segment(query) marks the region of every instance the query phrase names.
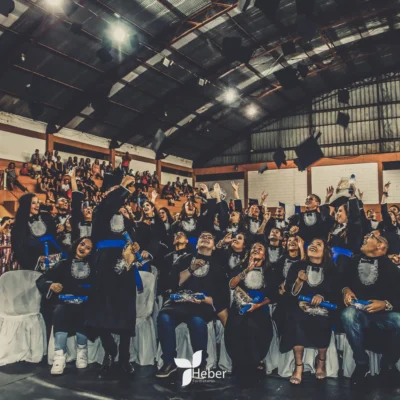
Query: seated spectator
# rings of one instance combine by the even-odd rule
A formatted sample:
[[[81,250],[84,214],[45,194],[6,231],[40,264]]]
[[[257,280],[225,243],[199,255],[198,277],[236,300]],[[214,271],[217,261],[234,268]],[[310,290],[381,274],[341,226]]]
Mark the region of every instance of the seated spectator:
[[[71,197],[67,195],[70,190],[71,189],[69,181],[67,178],[65,178],[62,183],[61,188],[61,195],[65,197]]]
[[[143,174],[141,178],[141,182],[143,190],[143,191],[147,192],[148,190],[148,178],[146,172],[143,172]]]
[[[36,148],[35,153],[32,154],[30,161],[32,164],[35,163],[36,160],[38,160],[40,164],[41,158],[39,153],[39,149],[37,149]]]
[[[84,158],[80,158],[78,166],[80,169],[85,169],[85,162]]]
[[[101,170],[101,168],[100,163],[98,159],[96,159],[92,166],[92,172],[94,177],[98,179],[102,179]]]
[[[52,161],[55,163],[57,162],[58,156],[59,158],[58,152],[56,149],[53,153],[52,157]]]
[[[42,166],[43,166],[43,171],[46,175],[51,176],[55,176],[56,174],[55,165],[53,161],[52,162],[52,157],[49,152],[47,160],[45,160]]]
[[[28,190],[18,181],[15,167],[15,163],[12,162],[8,164],[8,168],[6,170],[7,177],[6,182],[8,191],[9,190],[14,190],[14,186],[18,187],[18,188],[24,192],[28,192]]]
[[[161,194],[161,199],[166,199],[168,200],[172,198],[172,195],[171,182],[167,182],[167,183],[163,188]]]
[[[72,157],[68,157],[68,159],[64,164],[64,169],[67,173],[68,172],[72,169],[74,165],[73,162]]]
[[[159,182],[158,178],[157,173],[155,170],[153,174],[151,177],[152,185],[154,189],[158,189],[159,187]]]
[[[84,167],[86,172],[89,171],[91,171],[91,162],[90,158],[86,158],[85,162],[85,166]]]
[[[28,164],[27,163],[23,163],[23,165],[21,169],[20,170],[20,176],[29,176],[30,174],[28,167]]]
[[[47,150],[42,158],[42,162],[44,162],[48,160],[49,156],[52,157],[51,153],[48,151]]]
[[[78,158],[79,157],[75,156],[73,158],[73,166],[76,167],[78,166]]]
[[[98,188],[93,180],[91,179],[92,175],[90,171],[89,170],[86,174],[86,176],[83,180],[83,184],[86,191],[88,195],[88,199],[92,198],[92,197],[98,190]]]
[[[113,171],[113,167],[111,162],[109,162],[108,166],[106,168],[105,172],[108,173],[112,173]]]
[[[100,164],[101,175],[104,179],[104,175],[107,167],[106,162],[107,161],[103,161],[101,165]]]
[[[176,180],[175,184],[178,189],[181,189],[182,187],[182,182],[180,181],[180,177],[177,177]]]
[[[59,156],[58,155],[55,163],[55,168],[56,172],[59,172],[64,173],[64,166],[61,160],[61,157]]]
[[[36,159],[32,165],[30,172],[32,178],[34,179],[38,179],[42,174],[42,167],[40,164],[39,160]]]

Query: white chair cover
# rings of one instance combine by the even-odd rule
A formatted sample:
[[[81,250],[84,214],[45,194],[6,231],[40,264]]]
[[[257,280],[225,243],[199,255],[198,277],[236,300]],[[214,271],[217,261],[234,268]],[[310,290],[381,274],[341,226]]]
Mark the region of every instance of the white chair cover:
[[[345,334],[342,334],[343,338],[342,337],[343,345],[343,376],[350,378],[355,369],[356,365],[353,356],[353,352]],[[367,353],[369,357],[370,368],[370,372],[372,376],[379,374],[380,370],[380,362],[382,355],[375,353],[371,351],[367,350]],[[398,370],[400,371],[400,359],[396,365]]]
[[[339,365],[334,333],[332,333],[330,344],[327,351],[326,370],[328,377],[337,377],[338,375]],[[294,370],[295,364],[294,356],[292,350],[286,353],[280,353],[278,360],[278,374],[283,377],[288,377],[292,376]],[[309,371],[315,374],[315,360],[318,353],[317,349],[309,348],[305,348],[304,351],[303,361],[304,365],[304,372]]]
[[[177,358],[184,358],[188,360],[192,360],[193,352],[190,337],[189,331],[185,323],[182,323],[177,326],[176,331],[177,354]],[[208,332],[208,336],[207,351],[208,355],[207,362],[207,369],[211,369],[216,367],[217,363],[216,336],[214,326],[214,322],[212,321],[207,324]],[[157,357],[157,365],[159,369],[163,365],[161,345],[159,344],[158,348]]]
[[[46,352],[46,330],[43,318],[40,312],[40,307],[41,295],[36,286],[36,280],[42,275],[39,272],[22,270],[24,271],[9,271],[0,276],[0,366],[21,361],[37,363],[41,361]]]
[[[265,359],[266,374],[271,374],[274,369],[278,368],[278,362],[280,354],[279,349],[279,340],[275,323],[272,320],[273,328],[273,336],[268,353]],[[216,327],[217,337],[217,342],[220,343],[220,353],[218,363],[220,369],[228,372],[232,372],[232,361],[228,354],[226,350],[224,338],[224,328],[221,322],[217,321]],[[269,309],[271,316],[276,306],[275,304],[269,305]]]
[[[143,282],[144,291],[140,294],[137,293],[136,302],[136,310],[137,314],[136,323],[136,336],[131,338],[130,351],[130,361],[138,363],[140,365],[154,365],[157,349],[154,325],[152,315],[155,299],[155,285],[156,279],[154,273],[141,271],[139,272]],[[97,362],[102,364],[104,356],[104,350],[101,345],[97,354]],[[118,346],[119,344],[119,335],[113,335]],[[118,360],[118,356],[117,354],[116,360]]]

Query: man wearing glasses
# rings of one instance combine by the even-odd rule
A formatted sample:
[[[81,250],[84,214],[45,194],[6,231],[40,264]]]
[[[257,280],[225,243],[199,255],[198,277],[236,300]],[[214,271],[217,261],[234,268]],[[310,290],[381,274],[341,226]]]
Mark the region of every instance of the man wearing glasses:
[[[158,331],[162,352],[163,366],[155,375],[159,378],[167,378],[178,369],[173,359],[177,357],[177,348],[175,328],[181,323],[186,323],[189,330],[193,353],[201,350],[203,355],[201,368],[205,368],[207,357],[208,330],[207,325],[217,315],[225,324],[227,316],[227,308],[229,304],[229,292],[227,279],[224,274],[223,268],[219,265],[218,258],[214,255],[215,245],[213,234],[207,232],[202,232],[199,237],[196,255],[182,255],[173,266],[170,276],[170,288],[172,293],[187,297],[179,302],[170,299],[166,301],[158,317]],[[199,294],[204,294],[205,296],[201,301],[187,295],[188,293]]]
[[[361,249],[361,254],[353,258],[343,273],[342,290],[345,307],[341,316],[345,332],[353,352],[356,368],[351,377],[352,385],[362,385],[365,378],[369,373],[369,358],[366,352],[365,330],[372,327],[378,330],[377,340],[385,346],[381,362],[381,376],[390,383],[399,383],[400,372],[395,368],[400,356],[400,270],[387,257],[389,247],[388,242],[377,230],[365,236]],[[356,303],[355,300],[362,300],[370,303],[364,306]]]

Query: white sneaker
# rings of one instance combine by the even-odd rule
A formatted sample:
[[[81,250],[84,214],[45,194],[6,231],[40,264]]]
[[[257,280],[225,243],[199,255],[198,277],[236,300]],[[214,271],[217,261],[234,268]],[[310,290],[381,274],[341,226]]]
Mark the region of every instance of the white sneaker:
[[[66,358],[64,353],[63,350],[59,350],[55,352],[53,365],[51,371],[51,375],[62,375],[66,365]]]
[[[78,345],[77,351],[76,368],[81,369],[86,368],[88,365],[88,352],[87,345]]]

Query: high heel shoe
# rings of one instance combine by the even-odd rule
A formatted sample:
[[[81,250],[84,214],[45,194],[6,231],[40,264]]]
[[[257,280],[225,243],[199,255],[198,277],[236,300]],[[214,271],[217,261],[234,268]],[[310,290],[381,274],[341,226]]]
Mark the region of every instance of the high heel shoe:
[[[324,380],[327,376],[326,369],[326,365],[324,364],[325,370],[325,372],[320,372],[315,374],[316,379],[319,380]],[[319,358],[319,356],[317,356],[315,360],[316,367],[319,360],[320,361],[324,363],[327,362],[326,361],[326,358],[324,359]]]
[[[300,385],[302,383],[302,379],[295,377],[294,378],[293,374],[289,380],[292,385]],[[296,363],[295,366],[295,370],[298,367],[303,367],[304,369],[304,365],[303,363],[299,364]]]

